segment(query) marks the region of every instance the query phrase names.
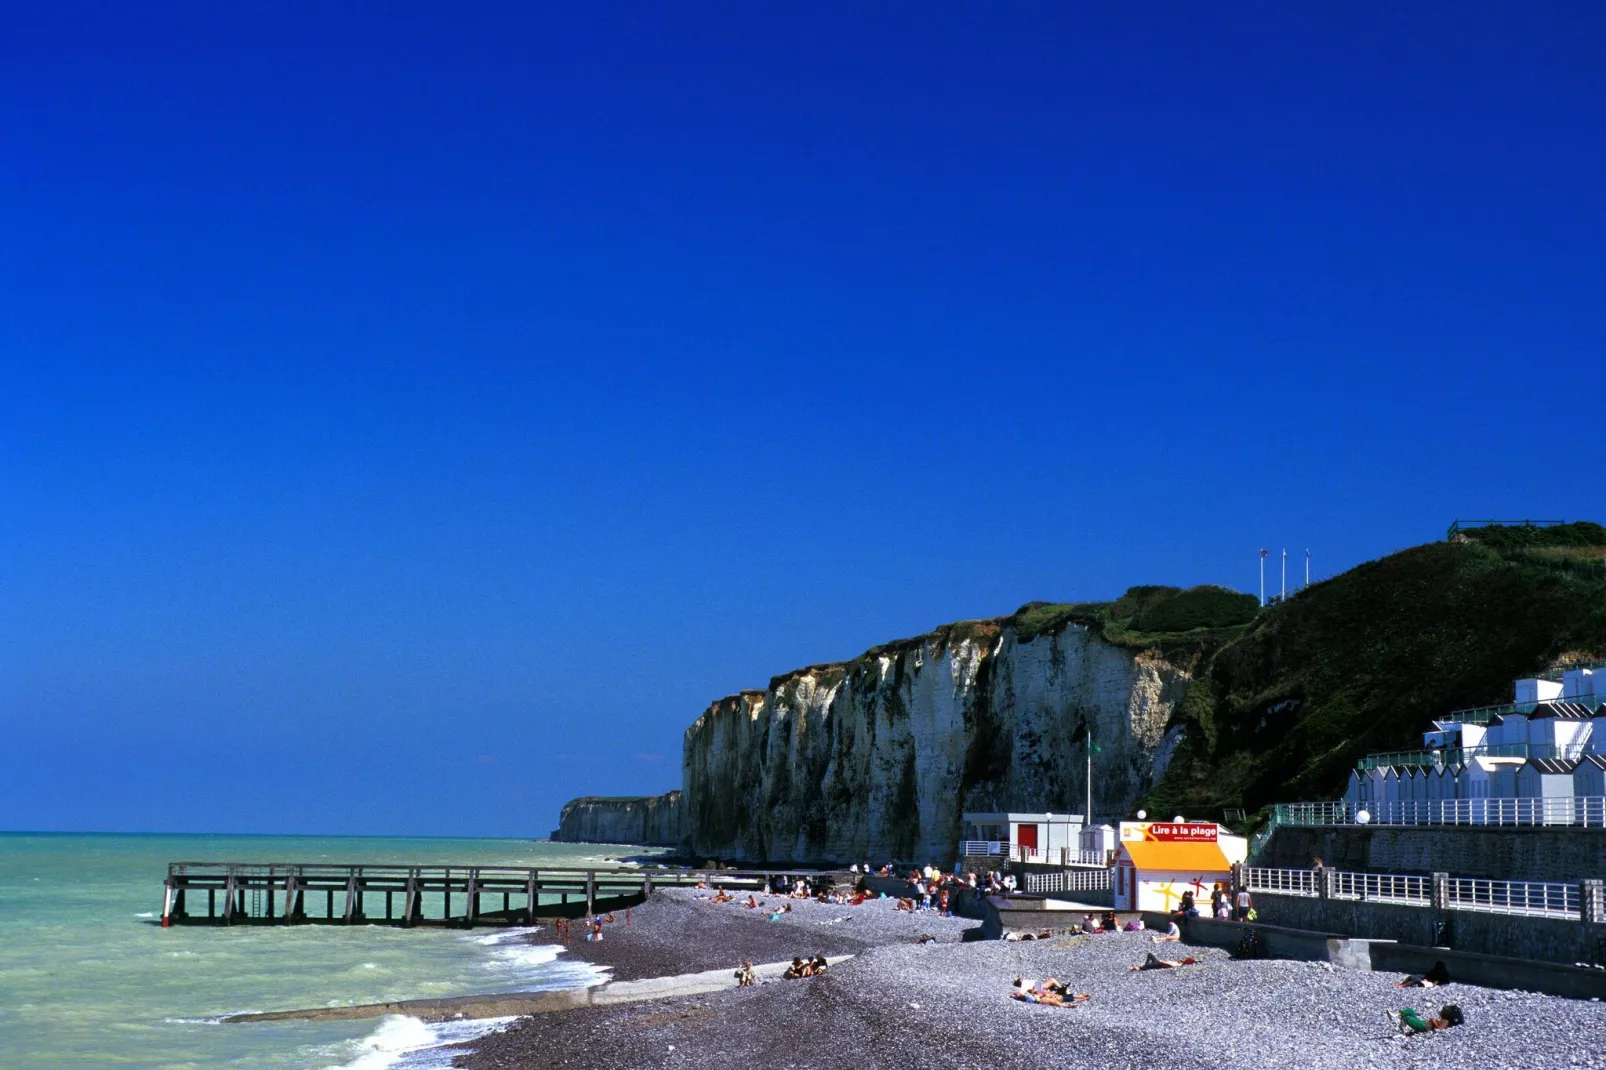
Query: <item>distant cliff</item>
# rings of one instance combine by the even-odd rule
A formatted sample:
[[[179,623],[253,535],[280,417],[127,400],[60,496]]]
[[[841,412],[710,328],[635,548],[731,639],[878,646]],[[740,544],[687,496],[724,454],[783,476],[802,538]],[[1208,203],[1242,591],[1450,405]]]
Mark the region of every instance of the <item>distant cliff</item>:
[[[682,791],[673,790],[662,795],[630,797],[582,797],[569,801],[561,810],[559,826],[552,835],[553,840],[569,842],[587,842],[678,846],[685,837]]]
[[[766,688],[715,701],[685,733],[683,767],[690,846],[698,854],[730,858],[806,860],[951,860],[964,810],[1084,811],[1086,786],[1084,740],[1090,731],[1094,741],[1093,816],[1112,821],[1124,816],[1163,776],[1178,738],[1168,727],[1191,682],[1193,665],[1254,614],[1253,599],[1216,589],[1135,588],[1123,602],[1085,606],[1028,606],[1009,618],[949,625],[931,634],[873,649],[850,663],[816,666],[774,678]],[[1126,629],[1163,602],[1166,615],[1195,630],[1184,642],[1151,643]],[[1112,623],[1112,607],[1126,615]]]

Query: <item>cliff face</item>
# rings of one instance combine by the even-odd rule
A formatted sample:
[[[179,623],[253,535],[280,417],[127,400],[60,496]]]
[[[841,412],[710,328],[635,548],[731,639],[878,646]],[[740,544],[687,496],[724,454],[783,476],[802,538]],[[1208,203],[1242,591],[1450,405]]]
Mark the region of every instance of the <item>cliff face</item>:
[[[774,679],[766,691],[750,691],[714,702],[685,733],[683,767],[689,835],[694,852],[727,858],[951,861],[964,810],[1084,811],[1086,785],[1080,736],[1090,729],[1100,751],[1094,754],[1094,817],[1106,821],[1123,816],[1163,773],[1177,740],[1166,733],[1173,709],[1189,688],[1191,659],[1173,660],[1106,642],[1078,623],[1022,640],[1010,623],[982,622],[877,649],[847,665],[818,666]]]
[[[587,842],[678,846],[685,837],[683,795],[678,789],[658,796],[628,797],[582,797],[569,801],[561,811],[559,828],[553,832],[552,839],[567,842]]]

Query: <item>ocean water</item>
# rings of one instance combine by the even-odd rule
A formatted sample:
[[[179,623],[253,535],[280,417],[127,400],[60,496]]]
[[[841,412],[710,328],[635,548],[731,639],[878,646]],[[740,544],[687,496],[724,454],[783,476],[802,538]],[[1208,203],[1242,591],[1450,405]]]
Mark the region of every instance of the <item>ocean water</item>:
[[[162,887],[168,861],[430,863],[552,866],[592,864],[644,849],[517,840],[237,836],[0,834],[0,1068],[13,1069],[109,1066],[147,1068],[292,1067],[373,1070],[448,1066],[450,1057],[434,1049],[506,1023],[436,1025],[398,1016],[360,1022],[221,1024],[214,1019],[232,1013],[504,991],[566,988],[595,983],[606,976],[542,939],[544,931],[509,929],[443,930],[379,926],[159,927]]]

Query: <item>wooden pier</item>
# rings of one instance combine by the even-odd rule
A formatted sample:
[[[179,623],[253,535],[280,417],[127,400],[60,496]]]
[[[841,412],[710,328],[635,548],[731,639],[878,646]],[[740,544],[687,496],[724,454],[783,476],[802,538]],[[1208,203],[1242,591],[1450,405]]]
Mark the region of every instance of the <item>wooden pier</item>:
[[[541,914],[572,915],[619,908],[649,896],[655,887],[693,885],[700,880],[712,887],[763,890],[776,876],[791,881],[793,872],[714,870],[417,865],[261,864],[178,862],[169,864],[160,919],[164,928],[174,924],[373,924],[451,926],[530,924]]]

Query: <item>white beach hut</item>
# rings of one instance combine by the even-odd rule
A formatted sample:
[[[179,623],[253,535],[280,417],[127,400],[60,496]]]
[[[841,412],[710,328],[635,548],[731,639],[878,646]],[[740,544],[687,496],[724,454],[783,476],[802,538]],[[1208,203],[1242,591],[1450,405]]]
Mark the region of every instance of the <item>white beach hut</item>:
[[[1606,756],[1598,754],[1586,754],[1578,762],[1574,771],[1574,792],[1575,796],[1595,798],[1606,797]]]

